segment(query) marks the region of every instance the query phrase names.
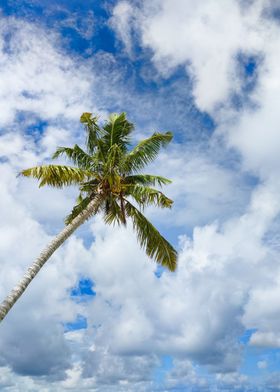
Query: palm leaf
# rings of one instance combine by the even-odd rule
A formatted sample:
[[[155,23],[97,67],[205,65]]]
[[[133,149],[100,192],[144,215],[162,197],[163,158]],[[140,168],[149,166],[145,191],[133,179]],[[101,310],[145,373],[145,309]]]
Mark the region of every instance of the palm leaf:
[[[67,147],[58,147],[54,154],[53,154],[52,158],[55,159],[62,155],[66,155],[68,159],[69,159],[75,164],[79,167],[85,169],[90,169],[94,162],[91,156],[89,155],[82,149],[76,144],[73,148]]]
[[[109,117],[109,121],[103,126],[104,131],[104,135],[101,140],[103,140],[107,150],[115,144],[119,146],[123,151],[127,151],[127,145],[129,144],[130,140],[129,136],[134,127],[132,123],[130,123],[126,118],[125,112],[120,114],[113,114]]]
[[[124,154],[121,148],[118,144],[113,144],[109,149],[106,158],[106,160],[103,165],[103,171],[104,173],[108,173],[112,172],[113,169],[118,168],[121,166],[121,162],[122,162],[124,158]]]
[[[152,205],[156,205],[157,207],[166,208],[171,208],[173,201],[166,196],[161,192],[153,188],[148,187],[136,184],[138,185],[130,185],[124,186],[124,193],[127,197],[127,195],[132,196],[141,207]]]
[[[77,216],[86,208],[90,201],[90,197],[81,198],[81,199],[76,201],[79,202],[74,206],[70,214],[66,216],[65,221],[65,223],[66,225],[71,223],[73,219]]]
[[[126,224],[126,219],[121,207],[118,203],[116,199],[117,198],[111,197],[106,199],[106,202],[104,206],[104,220],[106,224],[113,224],[117,223],[118,225],[122,224]]]
[[[97,189],[99,184],[99,180],[98,179],[94,179],[86,182],[81,183],[79,188],[81,192],[92,193],[98,192],[97,191]]]
[[[142,141],[128,154],[126,159],[125,166],[126,172],[136,172],[140,170],[145,166],[154,160],[157,156],[162,146],[166,146],[172,139],[173,136],[171,132],[167,132],[163,134],[161,133],[154,133],[151,137],[146,139]]]
[[[166,267],[171,271],[175,271],[177,264],[177,252],[172,246],[159,232],[145,217],[140,211],[127,200],[125,200],[125,208],[127,216],[131,217],[133,223],[133,227],[137,234],[137,237],[141,247],[145,249],[147,255],[152,258],[158,263]]]
[[[102,129],[98,126],[97,121],[98,118],[92,116],[92,113],[84,112],[80,118],[80,123],[84,124],[87,134],[86,144],[89,154],[92,154],[97,147],[98,149],[99,143],[100,137],[101,137],[103,133]]]
[[[92,215],[94,215],[98,213],[101,207],[103,202],[103,198],[99,195],[97,193],[94,197],[93,195],[82,198],[79,197],[78,203],[74,206],[71,212],[65,219],[65,223],[66,225],[71,223],[73,219],[79,215],[88,205],[94,198],[96,202],[94,212],[93,210]]]
[[[91,177],[92,173],[88,171],[81,169],[73,167],[60,165],[47,165],[45,166],[39,166],[27,169],[20,172],[20,175],[27,177],[32,177],[38,179],[40,182],[39,187],[47,185],[60,188],[64,186],[76,185],[80,185],[80,183],[87,180]]]
[[[145,174],[137,174],[139,175],[135,175],[127,176],[125,177],[124,182],[126,184],[137,184],[150,186],[150,185],[154,186],[158,185],[160,186],[170,184],[172,181],[164,177],[160,176]]]

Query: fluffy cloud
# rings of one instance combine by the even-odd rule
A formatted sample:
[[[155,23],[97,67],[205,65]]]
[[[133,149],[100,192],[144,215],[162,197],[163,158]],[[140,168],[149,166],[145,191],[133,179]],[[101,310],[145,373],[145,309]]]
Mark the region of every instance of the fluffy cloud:
[[[161,224],[169,227],[176,225],[190,230],[194,227],[206,224],[210,222],[217,221],[222,222],[234,215],[237,216],[244,211],[249,201],[251,189],[247,182],[246,176],[222,165],[220,156],[218,161],[211,150],[203,149],[197,151],[190,146],[186,145],[174,145],[173,148],[169,148],[169,151],[162,153],[158,160],[148,171],[160,173],[164,166],[166,178],[172,178],[172,184],[165,188],[165,192],[176,201],[171,211],[152,211],[152,216],[160,221]]]
[[[127,44],[129,31],[132,27],[140,30],[142,45],[153,50],[153,60],[163,74],[168,74],[181,65],[185,66],[187,71],[193,78],[194,85],[193,92],[196,103],[202,110],[212,111],[216,105],[225,101],[228,97],[229,92],[239,86],[235,68],[235,63],[238,53],[243,52],[255,55],[264,49],[264,38],[267,38],[267,25],[264,29],[264,19],[261,18],[264,2],[260,1],[253,2],[244,5],[240,2],[232,0],[219,4],[214,1],[198,1],[194,4],[190,1],[177,0],[173,1],[169,0],[161,1],[143,2],[142,8],[132,7],[124,0],[116,6],[114,15],[115,25],[119,22],[122,27],[120,35]]]
[[[58,44],[58,37],[51,33],[46,33],[34,25],[25,23],[12,18],[8,19],[2,18],[0,36],[1,60],[0,69],[2,74],[0,85],[1,94],[0,99],[1,104],[0,109],[1,114],[0,123],[4,127],[12,123],[19,112],[30,112],[43,120],[53,119],[62,116],[72,119],[77,119],[89,102],[91,78],[83,67],[78,67],[74,60],[66,57],[55,48]]]
[[[242,155],[245,169],[256,173],[261,179],[266,180],[277,181],[277,169],[279,165],[279,131],[278,127],[279,119],[279,113],[277,103],[280,91],[280,86],[278,78],[279,50],[279,31],[274,24],[269,40],[263,53],[265,59],[259,77],[258,85],[254,92],[253,97],[257,106],[257,110],[249,110],[245,112],[239,117],[238,121],[234,120],[234,125],[230,124],[225,124],[221,126],[221,130],[230,146],[236,148]]]
[[[152,50],[154,62],[159,70],[173,72],[180,65],[185,65],[187,74],[193,77],[193,93],[196,104],[202,110],[206,110],[214,115],[219,127],[217,134],[223,134],[229,146],[237,149],[242,154],[246,168],[262,176],[265,171],[269,173],[277,166],[279,157],[278,141],[279,135],[277,125],[279,121],[277,106],[279,94],[278,70],[279,58],[279,27],[276,20],[271,17],[277,7],[270,2],[262,0],[251,2],[241,2],[234,0],[219,5],[214,1],[199,1],[194,5],[182,0],[170,1],[160,1],[144,2],[141,7],[133,7],[122,1],[116,6],[113,18],[116,25],[119,20],[126,26],[125,42],[131,28],[139,32],[142,45]],[[257,87],[253,92],[251,97],[257,108],[245,111],[241,115],[230,108],[230,100],[233,94],[239,92],[242,87],[238,58],[240,54],[255,58],[258,75]],[[258,58],[263,58],[262,62],[258,62]],[[133,13],[134,19],[128,18]]]
[[[276,106],[279,99],[280,91],[278,87],[279,41],[279,27],[274,19],[269,19],[274,11],[271,7],[271,3],[263,1],[245,2],[230,1],[225,4],[217,6],[214,2],[198,2],[189,6],[183,1],[171,2],[167,0],[162,2],[144,2],[142,6],[133,10],[138,22],[133,25],[141,35],[141,41],[144,46],[152,49],[154,62],[163,75],[168,75],[181,65],[186,66],[186,72],[192,76],[194,85],[193,93],[196,104],[203,110],[211,111],[218,125],[215,136],[222,137],[227,147],[234,148],[241,157],[242,170],[249,171],[259,178],[260,183],[252,192],[250,201],[239,217],[231,218],[221,226],[210,225],[203,228],[196,228],[188,253],[188,262],[203,270],[203,275],[207,280],[206,291],[214,294],[217,286],[220,297],[230,298],[235,295],[236,314],[231,303],[229,307],[233,313],[226,318],[233,320],[242,315],[242,324],[249,328],[257,327],[261,330],[252,336],[250,344],[273,347],[278,347],[277,329],[279,308],[275,300],[278,296],[279,288],[278,242],[279,186],[278,176],[279,158],[279,111]],[[254,106],[238,110],[231,105],[231,97],[242,90],[238,57],[240,53],[255,57],[258,76],[256,85],[250,94]],[[220,310],[223,315],[217,324],[223,329],[222,335],[227,336],[224,310]],[[211,320],[218,316],[219,301],[215,301],[216,310],[210,305]],[[215,193],[215,178],[223,179],[220,175],[211,175],[211,191]],[[212,268],[214,275],[215,289],[210,289],[211,275]],[[199,285],[198,293],[203,294],[203,287]],[[206,320],[200,321],[199,326],[206,325]],[[186,211],[181,220],[188,216]],[[192,272],[191,281],[196,278]],[[203,314],[203,307],[197,306]],[[258,62],[256,58],[262,58],[262,62]],[[218,271],[222,274],[218,281]],[[224,187],[230,192],[231,187]],[[198,340],[205,336],[205,331]],[[191,331],[196,334],[194,326]],[[185,194],[180,189],[180,195]],[[223,288],[224,280],[227,286]],[[196,303],[197,297],[191,303]],[[201,174],[198,179],[203,180]],[[211,334],[211,327],[207,335]],[[218,181],[221,186],[223,181]]]
[[[278,26],[267,23],[264,11],[268,3],[257,1],[246,6],[232,0],[218,7],[214,1],[192,3],[166,0],[144,3],[141,9],[121,1],[113,13],[112,26],[122,17],[118,32],[128,50],[132,50],[130,36],[133,26],[138,24],[142,45],[153,50],[153,61],[164,76],[182,64],[193,77],[195,103],[203,110],[210,110],[219,127],[206,149],[194,151],[188,146],[175,146],[158,160],[158,171],[174,179],[174,184],[166,189],[175,200],[174,215],[168,213],[161,218],[152,210],[147,213],[167,231],[176,225],[181,231],[179,267],[175,274],[164,273],[159,280],[154,273],[156,267],[139,248],[130,227],[126,231],[105,227],[98,217],[86,226],[87,236],[80,231],[48,263],[1,326],[0,349],[0,387],[16,391],[23,385],[27,391],[35,388],[48,391],[79,388],[103,391],[148,391],[157,389],[154,371],[161,367],[161,357],[168,354],[174,357],[172,367],[166,373],[164,388],[174,389],[179,385],[190,385],[198,390],[212,390],[199,371],[200,365],[217,376],[212,382],[222,390],[246,388],[247,378],[237,373],[242,357],[242,347],[237,340],[246,328],[258,328],[249,344],[261,347],[279,347],[279,248],[271,239],[277,240],[280,184],[276,176],[279,159],[277,98],[280,94],[277,79]],[[1,137],[1,220],[6,223],[1,230],[0,252],[1,258],[0,295],[4,297],[52,234],[69,208],[73,197],[73,192],[59,194],[55,191],[34,190],[36,185],[15,177],[19,168],[46,161],[57,144],[69,144],[81,138],[80,133],[71,131],[75,120],[85,108],[94,107],[90,91],[94,80],[87,67],[68,57],[57,49],[58,38],[28,24],[9,19],[1,28],[2,61],[0,66],[3,73],[0,97],[0,122],[5,131]],[[236,55],[243,51],[264,56],[264,61],[259,69],[258,82],[252,97],[258,105],[254,111],[237,112],[227,101],[230,94],[240,87],[236,65]],[[95,282],[96,298],[84,302],[72,301],[68,291],[76,285],[79,278],[87,276]],[[88,328],[64,333],[64,324],[75,321],[77,313],[87,318]],[[221,161],[231,154],[228,148],[234,148],[242,158],[242,166],[221,165]],[[38,118],[49,123],[30,136],[30,124],[35,125]],[[244,172],[249,170],[258,178],[257,184],[247,184]],[[3,39],[12,24],[17,27],[7,42]],[[221,137],[226,151],[217,157]],[[19,116],[23,113],[24,132],[20,129]],[[103,109],[106,97],[97,100]],[[119,90],[111,93],[113,97],[118,96]],[[269,45],[263,45],[269,35]],[[219,111],[216,104],[223,104]]]

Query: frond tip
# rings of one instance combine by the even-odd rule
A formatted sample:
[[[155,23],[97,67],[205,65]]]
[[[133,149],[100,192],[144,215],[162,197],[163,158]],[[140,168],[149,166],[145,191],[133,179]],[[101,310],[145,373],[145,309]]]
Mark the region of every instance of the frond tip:
[[[59,165],[46,165],[44,166],[39,166],[23,170],[18,174],[27,177],[32,177],[37,179],[40,181],[39,186],[40,187],[47,185],[55,187],[60,188],[64,186],[75,185],[79,185],[82,181],[86,181],[91,175],[91,173],[85,170],[69,166]]]
[[[154,160],[157,156],[161,148],[166,146],[172,140],[173,136],[171,132],[167,132],[165,133],[155,133],[150,137],[141,141],[131,152],[127,155],[125,165],[127,172],[137,172]]]
[[[98,118],[92,116],[92,113],[86,112],[81,115],[80,120],[81,123],[84,124],[86,132],[87,132],[87,137],[86,144],[88,153],[92,154],[99,144],[99,136],[101,136],[102,132],[100,128],[97,123]]]
[[[133,224],[133,226],[137,234],[137,237],[141,247],[145,249],[147,255],[152,258],[158,263],[167,268],[171,271],[175,271],[177,266],[177,252],[172,246],[145,217],[140,211],[127,200],[125,200],[126,204],[125,206],[127,215],[131,217]]]
[[[56,159],[62,155],[64,155],[76,165],[80,168],[89,169],[90,169],[93,162],[91,156],[89,155],[85,152],[76,144],[73,148],[67,147],[58,147],[52,157],[52,159]]]
[[[70,214],[66,216],[65,220],[65,224],[67,225],[71,223],[75,217],[77,217],[88,205],[90,201],[90,199],[89,197],[85,197],[84,200],[80,195],[77,201],[77,202],[77,203],[73,208]]]
[[[105,123],[103,127],[104,133],[103,140],[105,144],[107,150],[115,144],[123,151],[127,151],[127,148],[130,143],[130,135],[133,129],[134,129],[134,125],[127,120],[125,112],[120,114],[110,114],[109,121]]]
[[[146,186],[140,185],[136,184],[138,185],[129,185],[125,186],[125,195],[127,195],[132,196],[141,207],[152,205],[163,208],[171,208],[173,201],[166,196],[161,192],[155,189]]]
[[[139,174],[135,175],[126,176],[123,183],[128,184],[137,184],[149,186],[151,185],[154,186],[158,185],[161,186],[166,185],[172,183],[172,181],[164,177],[155,175],[143,174]]]

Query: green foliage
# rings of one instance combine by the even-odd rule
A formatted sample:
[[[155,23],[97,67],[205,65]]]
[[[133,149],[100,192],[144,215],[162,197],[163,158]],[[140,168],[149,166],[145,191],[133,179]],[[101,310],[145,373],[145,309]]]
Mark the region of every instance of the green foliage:
[[[125,113],[119,114],[121,115],[113,114],[109,117],[109,121],[103,127],[104,131],[104,135],[103,139],[107,148],[108,149],[114,145],[118,145],[119,148],[123,151],[127,151],[127,147],[130,142],[130,134],[134,128],[133,124],[127,121]]]
[[[83,198],[81,193],[77,199],[77,203],[73,208],[71,212],[65,219],[65,223],[66,225],[71,223],[73,219],[79,215],[88,205],[90,201],[94,198],[95,200],[95,208],[93,212],[93,215],[98,213],[100,209],[102,206],[103,201],[101,196],[97,194],[93,197],[87,196]]]
[[[127,156],[125,160],[125,170],[128,172],[137,172],[142,169],[156,158],[159,152],[161,147],[165,146],[171,141],[173,137],[171,132],[167,132],[164,134],[158,133],[154,133],[151,137],[144,140],[139,143]]]
[[[128,216],[132,219],[134,229],[135,229],[141,247],[145,249],[147,255],[152,258],[158,263],[166,267],[171,271],[175,271],[177,263],[177,252],[172,246],[145,217],[139,210],[128,201],[126,199],[126,212]]]
[[[62,155],[64,155],[71,161],[80,168],[84,169],[88,169],[90,170],[93,165],[93,160],[91,156],[86,153],[76,144],[73,148],[65,147],[58,147],[54,154],[53,154],[52,158],[55,159]]]
[[[67,158],[75,167],[63,165],[48,165],[35,167],[21,171],[21,175],[38,179],[40,187],[46,185],[60,188],[64,186],[75,185],[79,187],[80,193],[76,203],[71,212],[66,218],[65,223],[70,224],[87,206],[91,201],[95,200],[95,210],[92,214],[103,213],[105,223],[110,224],[126,225],[127,218],[131,219],[140,244],[145,250],[148,256],[172,271],[176,269],[177,255],[176,250],[165,240],[157,230],[130,201],[132,199],[137,203],[141,210],[150,205],[162,208],[171,208],[173,202],[160,191],[152,187],[166,185],[172,182],[164,177],[139,173],[144,167],[156,158],[161,148],[165,146],[172,140],[171,132],[161,133],[155,133],[150,137],[140,142],[135,148],[130,149],[130,137],[134,127],[126,118],[125,113],[111,115],[108,121],[101,126],[97,123],[97,117],[93,117],[91,113],[83,113],[80,119],[85,128],[86,134],[86,151],[77,145],[73,147],[58,147],[54,154],[53,159],[63,156]]]
[[[133,175],[125,177],[127,184],[137,184],[150,186],[150,185],[154,186],[158,185],[160,186],[170,184],[171,182],[170,180],[164,177],[152,175],[144,174],[146,175],[140,174],[136,174],[138,175]]]
[[[68,166],[60,165],[48,165],[44,166],[39,166],[31,168],[24,170],[20,173],[22,176],[35,178],[40,181],[39,186],[40,187],[47,185],[60,188],[64,186],[79,185],[86,180],[91,176],[91,172],[77,168]]]
[[[125,193],[124,191],[125,196],[132,196],[141,207],[145,207],[150,205],[154,205],[158,207],[165,208],[171,208],[173,201],[167,197],[161,192],[155,189],[147,187],[147,186],[140,185],[136,184],[138,185],[127,185],[125,188]]]
[[[113,224],[117,223],[118,225],[123,224],[121,223],[126,224],[126,219],[124,214],[123,213],[121,206],[114,197],[111,196],[111,197],[107,199],[104,210],[104,219],[105,223],[109,224]]]
[[[101,135],[102,135],[102,131],[98,125],[97,122],[98,118],[96,117],[92,117],[92,113],[83,113],[81,117],[80,116],[80,121],[83,125],[84,124],[87,135],[86,142],[87,150],[89,154],[92,154],[96,148],[98,148],[99,144],[98,142]]]

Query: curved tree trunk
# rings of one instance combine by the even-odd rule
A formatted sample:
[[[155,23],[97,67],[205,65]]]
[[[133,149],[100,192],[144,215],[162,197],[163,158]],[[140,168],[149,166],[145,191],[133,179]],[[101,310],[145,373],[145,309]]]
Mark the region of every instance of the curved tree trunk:
[[[33,279],[51,256],[66,240],[75,230],[87,220],[90,216],[96,212],[96,201],[92,200],[85,209],[52,240],[47,247],[43,250],[39,256],[29,268],[20,281],[0,305],[0,322],[3,320],[11,308],[24,292]]]

